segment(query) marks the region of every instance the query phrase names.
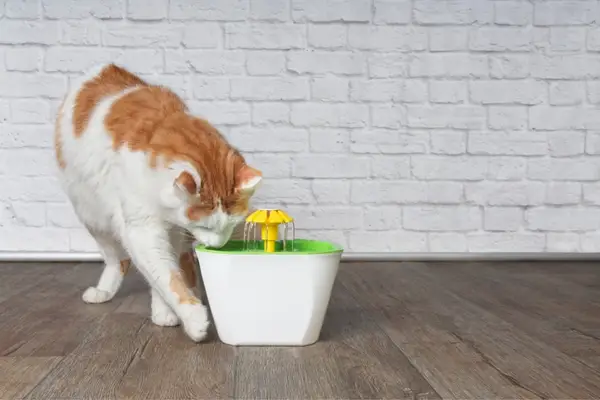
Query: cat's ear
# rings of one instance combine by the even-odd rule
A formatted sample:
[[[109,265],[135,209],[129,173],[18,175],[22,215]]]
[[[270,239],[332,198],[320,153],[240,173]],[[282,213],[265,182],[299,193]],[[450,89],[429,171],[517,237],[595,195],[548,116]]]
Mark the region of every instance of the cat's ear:
[[[236,176],[237,190],[244,193],[251,193],[255,191],[258,187],[262,180],[262,173],[258,170],[247,165],[243,165],[239,170]]]
[[[176,207],[186,202],[189,196],[195,195],[199,192],[200,186],[200,177],[188,164],[176,163],[169,168],[174,172],[170,176],[172,177],[166,187],[162,190],[161,197],[163,204],[168,207]]]
[[[187,171],[182,171],[175,180],[174,183],[175,188],[181,193],[186,193],[190,195],[194,195],[198,193],[198,184],[191,173]]]

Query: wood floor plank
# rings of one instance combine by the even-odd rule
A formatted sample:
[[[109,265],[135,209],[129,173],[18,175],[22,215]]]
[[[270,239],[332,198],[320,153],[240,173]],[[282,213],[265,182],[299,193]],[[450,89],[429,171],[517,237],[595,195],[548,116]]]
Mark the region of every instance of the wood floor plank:
[[[459,296],[446,287],[446,279],[429,271],[424,263],[403,263],[403,274],[409,275],[411,284],[422,289],[410,292],[412,299],[421,298],[423,305],[422,311],[435,315],[440,326],[450,332],[478,353],[491,366],[499,371],[509,380],[539,397],[552,398],[590,398],[600,394],[600,380],[594,370],[580,363],[556,349],[532,337],[517,327]],[[388,271],[393,266],[387,265]]]
[[[234,356],[234,348],[213,340],[209,342],[197,344],[188,339],[180,328],[176,327],[169,328],[153,327],[147,327],[152,336],[141,352],[132,361],[120,382],[116,392],[118,397],[124,399],[214,399],[231,398],[234,384],[233,374]],[[161,371],[155,374],[151,371]]]
[[[24,398],[60,361],[61,357],[0,357],[0,399],[7,400]]]
[[[320,340],[313,346],[301,348],[241,348],[237,349],[236,370],[236,398],[289,399],[324,398],[346,399],[351,398],[374,398],[393,399],[404,398],[410,395],[431,399],[440,398],[435,391],[373,320],[365,313],[354,308],[356,302],[340,285],[336,285],[329,310],[325,319]]]

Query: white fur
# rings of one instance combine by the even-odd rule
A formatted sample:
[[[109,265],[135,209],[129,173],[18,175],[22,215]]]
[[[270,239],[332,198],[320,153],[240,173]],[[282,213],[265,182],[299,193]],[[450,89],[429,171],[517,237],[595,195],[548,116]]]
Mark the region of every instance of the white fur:
[[[104,126],[104,119],[117,99],[139,88],[130,88],[116,95],[102,99],[94,110],[86,129],[80,137],[75,137],[73,130],[73,116],[74,102],[79,90],[86,80],[94,77],[101,69],[96,69],[72,88],[65,100],[62,116],[59,122],[63,157],[67,168],[60,170],[60,179],[77,215],[96,240],[105,262],[105,267],[97,286],[88,288],[83,295],[83,300],[89,303],[101,303],[112,299],[121,286],[122,278],[119,261],[129,258],[150,284],[152,299],[152,321],[161,326],[173,326],[181,322],[187,334],[195,341],[204,339],[209,324],[206,308],[201,304],[180,304],[176,294],[170,288],[171,272],[178,270],[179,254],[190,249],[190,243],[183,232],[187,230],[199,241],[209,246],[220,247],[228,241],[236,225],[243,220],[243,216],[229,216],[220,209],[201,221],[191,223],[186,216],[187,193],[173,183],[182,171],[191,172],[199,187],[201,176],[190,164],[181,162],[150,169],[148,155],[142,152],[134,152],[124,146],[116,152],[112,150],[112,138]]]

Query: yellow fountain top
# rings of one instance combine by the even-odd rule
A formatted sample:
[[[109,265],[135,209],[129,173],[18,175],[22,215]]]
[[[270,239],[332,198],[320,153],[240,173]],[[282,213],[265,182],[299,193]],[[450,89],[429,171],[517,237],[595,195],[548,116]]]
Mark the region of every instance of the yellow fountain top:
[[[291,217],[283,211],[278,209],[261,209],[263,210],[258,210],[249,215],[245,221],[260,224],[271,225],[275,225],[292,222],[293,218]]]

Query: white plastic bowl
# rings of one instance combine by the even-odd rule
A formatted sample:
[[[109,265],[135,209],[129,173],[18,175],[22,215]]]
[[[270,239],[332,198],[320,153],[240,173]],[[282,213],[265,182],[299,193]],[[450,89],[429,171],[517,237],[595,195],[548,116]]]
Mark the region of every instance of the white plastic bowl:
[[[227,344],[237,346],[303,346],[313,344],[318,340],[343,250],[338,246],[327,242],[298,239],[294,241],[295,252],[283,252],[267,253],[255,251],[243,251],[243,241],[232,241],[220,249],[212,249],[201,246],[195,248],[206,292],[220,340]]]

